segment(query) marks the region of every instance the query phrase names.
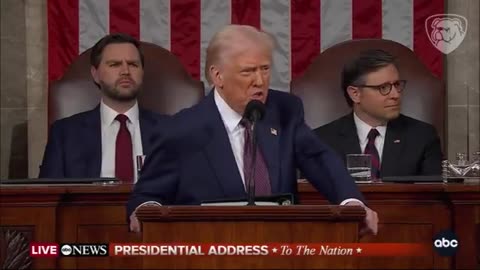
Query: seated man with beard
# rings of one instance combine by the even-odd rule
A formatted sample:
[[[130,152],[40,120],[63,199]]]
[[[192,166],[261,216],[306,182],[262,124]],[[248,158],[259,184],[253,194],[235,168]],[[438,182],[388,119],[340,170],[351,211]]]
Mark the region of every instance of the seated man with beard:
[[[132,183],[136,182],[136,157],[148,155],[151,149],[155,126],[166,120],[166,116],[162,116],[153,112],[138,108],[137,97],[142,84],[144,72],[144,57],[138,41],[132,37],[124,34],[112,34],[104,37],[97,42],[92,49],[90,58],[92,78],[101,91],[101,103],[92,110],[80,113],[57,121],[52,125],[39,174],[39,178],[80,178],[115,177],[123,182]]]

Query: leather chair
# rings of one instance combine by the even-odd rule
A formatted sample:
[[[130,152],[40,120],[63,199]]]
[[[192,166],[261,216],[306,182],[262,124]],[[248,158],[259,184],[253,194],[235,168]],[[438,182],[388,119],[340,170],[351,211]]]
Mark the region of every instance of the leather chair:
[[[204,96],[204,88],[202,82],[194,79],[190,76],[176,57],[166,49],[151,43],[141,42],[141,46],[144,53],[145,59],[143,87],[139,96],[138,101],[141,107],[163,114],[173,114],[184,108],[189,107],[199,102]],[[90,71],[90,54],[91,48],[75,59],[61,79],[52,83],[50,88],[49,97],[49,126],[56,120],[81,112],[93,109],[100,101],[100,91],[94,83]]]
[[[431,124],[436,128],[443,145],[445,141],[445,87],[443,82],[432,74],[408,47],[390,40],[372,39],[362,39],[343,42],[325,50],[316,57],[303,75],[291,81],[291,92],[302,99],[305,111],[305,121],[313,129],[328,123],[352,111],[344,98],[341,86],[341,71],[345,63],[364,50],[376,48],[385,50],[396,56],[401,78],[407,80],[407,85],[403,95],[402,107],[401,112],[406,115]]]

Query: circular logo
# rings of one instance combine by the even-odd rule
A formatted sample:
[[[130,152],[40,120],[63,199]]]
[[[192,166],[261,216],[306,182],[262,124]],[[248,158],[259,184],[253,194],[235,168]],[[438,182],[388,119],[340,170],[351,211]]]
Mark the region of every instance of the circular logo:
[[[435,236],[433,240],[433,244],[434,248],[440,256],[453,256],[456,252],[459,245],[459,242],[457,237],[454,232],[447,230],[446,231],[442,231]]]
[[[67,244],[63,244],[65,245],[62,245],[61,250],[62,255],[66,256],[71,255],[73,250],[71,246]]]

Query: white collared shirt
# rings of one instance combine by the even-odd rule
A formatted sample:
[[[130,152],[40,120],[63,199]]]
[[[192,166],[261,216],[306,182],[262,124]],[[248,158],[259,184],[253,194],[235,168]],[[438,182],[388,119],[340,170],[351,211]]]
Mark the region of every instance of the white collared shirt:
[[[384,144],[386,132],[386,126],[381,126],[373,127],[369,125],[362,120],[354,113],[354,120],[361,149],[362,153],[364,153],[366,145],[368,144],[368,133],[369,133],[371,129],[376,129],[379,133],[379,134],[375,139],[375,146],[378,152],[380,161],[381,163],[382,157]]]
[[[244,134],[245,129],[240,123],[242,116],[232,109],[225,101],[220,95],[216,89],[214,91],[214,100],[226,129],[230,143],[236,162],[240,175],[245,186],[244,172],[243,168],[244,164],[243,160],[245,139]]]
[[[116,111],[106,105],[102,100],[100,104],[100,109],[102,149],[101,177],[115,177],[115,164],[116,142],[116,138],[121,124],[115,119],[118,114]],[[139,112],[138,103],[134,103],[136,104],[126,112],[124,114],[128,117],[127,126],[131,136],[133,146],[132,150],[133,154],[132,161],[134,165],[134,183],[137,179],[136,156],[143,156],[143,151],[140,127],[139,118]]]

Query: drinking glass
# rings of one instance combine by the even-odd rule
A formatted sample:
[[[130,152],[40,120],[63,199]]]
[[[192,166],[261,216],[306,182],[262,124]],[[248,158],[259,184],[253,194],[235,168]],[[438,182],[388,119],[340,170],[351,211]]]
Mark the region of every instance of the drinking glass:
[[[347,167],[348,171],[353,178],[354,178],[356,182],[367,182],[372,180],[371,175],[371,155],[367,154],[346,154]]]

